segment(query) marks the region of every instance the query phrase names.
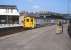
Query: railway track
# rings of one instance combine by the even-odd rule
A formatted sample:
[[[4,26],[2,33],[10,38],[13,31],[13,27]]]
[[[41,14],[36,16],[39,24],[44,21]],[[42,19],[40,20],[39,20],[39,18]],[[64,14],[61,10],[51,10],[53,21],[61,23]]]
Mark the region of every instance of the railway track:
[[[12,27],[10,28],[0,28],[0,37],[12,34],[24,31],[30,30],[31,29],[26,29],[22,27]],[[47,25],[45,25],[43,26],[36,27],[36,28],[45,27]],[[54,24],[50,24],[50,25],[47,26],[50,26]]]
[[[0,37],[12,34],[17,33],[23,31],[27,31],[25,30],[21,27],[14,27],[12,28],[1,28],[0,31]]]

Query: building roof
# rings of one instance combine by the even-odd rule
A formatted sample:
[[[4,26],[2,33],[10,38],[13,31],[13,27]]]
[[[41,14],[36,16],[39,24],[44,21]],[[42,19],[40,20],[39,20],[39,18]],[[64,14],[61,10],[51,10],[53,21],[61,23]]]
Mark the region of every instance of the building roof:
[[[6,9],[7,8],[12,9],[16,9],[16,5],[0,5],[0,9]]]

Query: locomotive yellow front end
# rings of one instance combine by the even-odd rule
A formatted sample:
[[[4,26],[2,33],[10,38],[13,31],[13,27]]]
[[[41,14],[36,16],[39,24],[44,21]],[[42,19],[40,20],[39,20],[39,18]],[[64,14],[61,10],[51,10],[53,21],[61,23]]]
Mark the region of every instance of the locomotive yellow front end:
[[[35,28],[36,26],[36,21],[34,17],[32,17],[26,16],[25,18],[24,16],[22,23],[24,28]]]

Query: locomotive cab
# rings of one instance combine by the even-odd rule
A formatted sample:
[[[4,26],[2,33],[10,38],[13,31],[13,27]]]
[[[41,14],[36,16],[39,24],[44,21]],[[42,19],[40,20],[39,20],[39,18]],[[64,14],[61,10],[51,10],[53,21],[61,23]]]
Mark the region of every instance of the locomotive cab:
[[[23,27],[26,28],[35,28],[36,24],[35,23],[35,18],[33,17],[24,17],[23,21],[22,24],[23,22]]]

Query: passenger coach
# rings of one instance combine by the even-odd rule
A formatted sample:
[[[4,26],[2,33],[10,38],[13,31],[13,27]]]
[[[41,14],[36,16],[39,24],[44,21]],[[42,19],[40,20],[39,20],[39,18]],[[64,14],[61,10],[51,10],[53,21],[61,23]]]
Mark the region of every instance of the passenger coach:
[[[0,5],[0,28],[15,27],[20,26],[19,21],[19,13],[17,7],[14,5]]]

